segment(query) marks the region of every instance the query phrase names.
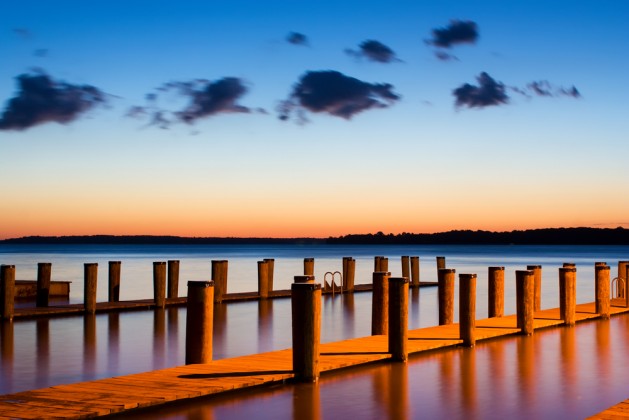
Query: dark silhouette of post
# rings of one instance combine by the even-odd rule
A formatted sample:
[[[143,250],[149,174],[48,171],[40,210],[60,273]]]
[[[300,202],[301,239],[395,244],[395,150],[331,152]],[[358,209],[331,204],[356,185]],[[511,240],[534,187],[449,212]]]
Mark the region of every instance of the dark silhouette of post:
[[[372,335],[386,335],[388,332],[388,312],[389,284],[390,272],[374,272],[372,279],[372,327],[371,331]]]
[[[15,265],[0,265],[0,315],[3,320],[12,321],[14,314],[15,284]]]
[[[408,358],[408,301],[409,281],[408,277],[391,277],[389,280],[389,299],[388,318],[389,329],[388,338],[388,350],[393,360],[398,361],[406,362]]]
[[[165,308],[166,274],[166,262],[153,262],[153,269],[154,303],[157,308]]]
[[[296,381],[317,382],[319,374],[321,307],[321,285],[314,282],[314,276],[295,276],[295,281],[291,286],[292,337],[293,349],[293,369]]]
[[[167,297],[170,299],[177,298],[178,296],[179,280],[180,260],[168,260],[167,273]]]
[[[219,303],[223,301],[223,297],[227,290],[228,266],[228,260],[212,260],[211,265],[212,279],[211,279],[214,283],[214,303]]]
[[[262,260],[267,263],[268,267],[267,269],[268,273],[268,291],[271,292],[274,290],[274,261],[276,260],[269,258]]]
[[[38,263],[37,278],[36,307],[48,307],[49,303],[51,280],[51,263]]]
[[[505,271],[504,267],[488,267],[488,317],[502,317],[504,314],[504,273]]]
[[[121,267],[121,261],[108,261],[108,302],[119,302],[120,293]]]
[[[410,258],[411,272],[411,279],[410,286],[413,287],[419,287],[420,283],[420,261],[419,256],[411,256]]]
[[[532,334],[534,331],[534,274],[532,270],[516,270],[516,293],[517,315],[517,328],[521,329],[521,334],[528,335]]]
[[[267,299],[269,294],[269,265],[268,261],[265,260],[257,262],[258,284],[258,294],[261,299]]]
[[[96,304],[97,280],[97,273],[98,263],[84,263],[84,309],[87,314],[95,314]]]
[[[542,273],[542,265],[528,265],[526,270],[532,270],[534,274],[534,310],[537,311],[541,310],[541,295]]]
[[[454,297],[455,291],[454,287],[455,279],[455,269],[450,269],[442,268],[438,270],[438,292],[439,314],[439,325],[448,325],[454,323]]]
[[[619,279],[617,283],[617,297],[627,297],[629,294],[625,294],[625,291],[628,290],[627,285],[628,280],[627,277],[627,268],[629,265],[629,261],[618,261],[618,271],[617,276]],[[626,300],[629,302],[629,299]]]
[[[459,324],[460,336],[463,341],[463,346],[473,347],[476,341],[475,332],[476,320],[475,316],[476,308],[476,284],[477,274],[459,274]]]
[[[314,267],[315,259],[313,258],[304,258],[304,275],[307,276],[313,276],[314,274]]]
[[[355,264],[355,259],[351,257],[343,257],[343,290],[346,292],[352,293],[354,290]]]
[[[401,268],[402,276],[400,277],[405,277],[409,279],[410,282],[410,256],[401,256]]]
[[[606,265],[599,265],[595,265],[595,302],[596,312],[603,318],[608,319],[610,316],[610,267]]]
[[[560,293],[562,300],[560,303],[560,312],[561,318],[567,326],[571,326],[575,325],[576,319],[576,275],[577,271],[576,267],[563,267],[559,269],[560,292],[562,289],[564,293]]]
[[[209,363],[212,359],[213,337],[214,281],[188,281],[186,329],[186,364],[198,364]]]

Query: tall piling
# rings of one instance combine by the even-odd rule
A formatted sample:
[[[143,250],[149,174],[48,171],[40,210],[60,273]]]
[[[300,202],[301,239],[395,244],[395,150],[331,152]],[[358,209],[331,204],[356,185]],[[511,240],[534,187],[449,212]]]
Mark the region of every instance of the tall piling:
[[[108,261],[108,302],[119,302],[120,296],[121,267],[121,261]]]
[[[534,310],[537,311],[541,310],[541,296],[542,274],[542,265],[528,265],[527,270],[533,271],[534,275]]]
[[[257,262],[258,283],[258,294],[261,299],[267,299],[269,295],[269,265],[268,261],[263,260]]]
[[[306,382],[317,382],[319,375],[320,341],[321,307],[321,285],[314,282],[314,276],[295,276],[295,281],[291,286],[292,339],[293,347],[293,369],[296,380]]]
[[[521,334],[528,335],[532,334],[534,331],[534,274],[532,270],[516,270],[516,293],[517,327],[521,330]]]
[[[84,309],[87,314],[94,314],[96,307],[97,281],[97,275],[98,263],[84,263]]]
[[[38,263],[37,278],[36,307],[48,307],[49,305],[50,292],[51,280],[51,263]]]
[[[498,267],[488,267],[488,317],[502,317],[504,314],[504,278],[505,268],[502,266]]]
[[[396,361],[406,362],[408,358],[408,301],[409,281],[408,277],[389,277],[389,295],[388,322],[389,326],[388,341],[388,350],[393,360]]]
[[[153,262],[153,289],[154,303],[157,308],[165,308],[166,274],[166,262]]]
[[[274,265],[275,259],[270,258],[263,259],[263,261],[267,263],[268,287],[268,291],[271,292],[274,290]]]
[[[167,297],[170,299],[178,298],[179,280],[180,260],[168,260],[167,267]]]
[[[610,267],[606,265],[595,265],[595,303],[596,311],[601,317],[606,319],[610,317]]]
[[[211,266],[212,280],[214,283],[214,303],[218,303],[222,302],[224,294],[227,292],[228,266],[228,260],[211,260]]]
[[[315,259],[313,258],[304,258],[304,275],[307,276],[314,276],[314,267]]]
[[[410,256],[401,256],[401,268],[402,276],[400,277],[405,277],[410,280]]]
[[[187,286],[188,289],[187,294],[186,339],[186,349],[185,364],[203,364],[208,363],[212,360],[213,340],[213,318],[214,296],[214,281],[188,281]]]
[[[477,274],[459,274],[459,324],[460,336],[463,341],[463,346],[474,347],[476,339],[475,333],[476,321],[475,312],[476,314],[476,286]]]
[[[436,258],[437,270],[444,269],[446,268],[446,257],[444,256],[437,256]]]
[[[388,332],[388,315],[389,279],[392,273],[386,272],[374,272],[372,279],[373,284],[372,297],[372,335],[386,335]]]
[[[439,315],[439,325],[449,325],[454,323],[454,317],[455,273],[455,269],[442,268],[438,270],[438,293]]]
[[[419,256],[411,256],[410,258],[411,274],[411,278],[410,287],[419,287],[420,283],[420,261]]]
[[[559,272],[560,292],[563,291],[560,295],[561,299],[560,304],[560,315],[565,324],[565,325],[572,326],[576,324],[576,277],[577,271],[576,267],[560,267]]]
[[[3,320],[12,321],[14,314],[15,284],[15,265],[0,265],[0,316]]]
[[[346,292],[353,293],[354,291],[355,265],[355,259],[351,257],[343,257],[343,290]]]

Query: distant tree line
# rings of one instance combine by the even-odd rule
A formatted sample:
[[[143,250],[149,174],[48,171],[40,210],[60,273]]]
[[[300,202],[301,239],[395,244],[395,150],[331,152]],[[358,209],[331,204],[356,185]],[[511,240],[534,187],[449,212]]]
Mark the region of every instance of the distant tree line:
[[[318,238],[269,238],[203,237],[156,236],[146,235],[124,236],[108,235],[72,236],[31,236],[2,240],[0,243],[13,244],[66,244],[143,245],[158,244],[181,245],[236,244],[389,244],[395,245],[410,244],[424,244],[428,245],[443,244],[477,244],[496,245],[523,244],[568,245],[629,245],[629,229],[619,228],[552,228],[528,230],[516,230],[508,232],[495,232],[479,230],[455,230],[446,232],[426,234],[405,233],[397,234],[385,234],[381,232],[365,234],[352,234],[324,239]]]

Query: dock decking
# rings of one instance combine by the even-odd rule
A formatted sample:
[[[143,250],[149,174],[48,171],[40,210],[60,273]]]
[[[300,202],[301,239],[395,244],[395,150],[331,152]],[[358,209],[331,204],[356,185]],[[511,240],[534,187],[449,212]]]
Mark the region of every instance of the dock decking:
[[[292,365],[292,351],[288,349],[271,352],[213,361],[207,364],[190,365],[81,383],[70,384],[0,396],[0,419],[19,418],[31,419],[47,417],[75,419],[109,415],[143,407],[155,406],[170,402],[285,381],[293,378]],[[322,373],[358,365],[390,359],[387,336],[379,335],[321,344],[320,369]],[[408,336],[408,354],[455,346],[461,343],[458,324],[410,330]],[[483,340],[518,333],[515,314],[509,316],[476,320],[476,340]],[[539,311],[535,313],[534,328],[538,329],[562,324],[558,308]],[[594,303],[576,305],[576,322],[600,317],[596,314]],[[603,411],[597,419],[619,418],[628,414],[629,401],[624,401],[622,407],[606,417]],[[620,300],[613,300],[610,312],[612,316],[629,311]]]

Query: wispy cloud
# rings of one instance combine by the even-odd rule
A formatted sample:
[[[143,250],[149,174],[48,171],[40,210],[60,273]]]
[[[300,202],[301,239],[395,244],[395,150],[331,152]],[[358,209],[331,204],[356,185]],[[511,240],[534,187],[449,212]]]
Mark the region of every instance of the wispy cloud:
[[[77,85],[53,79],[43,71],[38,71],[30,74],[22,74],[16,77],[18,88],[16,96],[8,100],[0,118],[0,130],[24,130],[43,123],[52,122],[66,124],[74,121],[91,109],[107,102],[108,95],[96,87],[89,85]]]
[[[343,74],[337,71],[328,70],[324,71],[307,71],[294,86],[292,92],[287,100],[281,102],[278,108],[280,119],[287,120],[291,118],[292,113],[296,111],[298,121],[307,122],[306,111],[317,113],[324,113],[341,118],[348,119],[361,112],[371,109],[386,108],[400,99],[399,95],[393,92],[393,85],[384,83],[372,84]]]
[[[536,81],[530,82],[527,86],[528,90],[539,96],[553,97],[560,96],[569,96],[575,98],[580,98],[581,94],[574,85],[569,88],[555,86],[545,79],[540,81]]]
[[[290,32],[286,37],[286,41],[291,44],[301,46],[309,46],[309,41],[306,35],[303,34],[298,32]]]
[[[401,60],[397,58],[395,53],[391,48],[376,40],[365,40],[358,46],[358,50],[346,49],[345,52],[349,55],[358,58],[365,58],[371,61],[382,63],[400,62]]]
[[[455,103],[456,107],[481,108],[509,103],[509,98],[505,91],[506,89],[504,84],[495,80],[484,71],[476,78],[479,85],[474,85],[466,83],[452,91],[456,99]]]

